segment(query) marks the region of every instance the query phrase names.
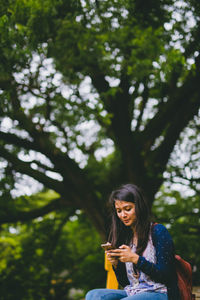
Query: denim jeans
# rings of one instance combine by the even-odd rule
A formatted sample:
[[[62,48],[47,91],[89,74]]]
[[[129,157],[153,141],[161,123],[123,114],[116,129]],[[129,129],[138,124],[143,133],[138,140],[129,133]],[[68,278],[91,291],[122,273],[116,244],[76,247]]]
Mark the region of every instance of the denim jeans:
[[[153,292],[147,292],[139,293],[135,295],[131,296],[127,296],[127,294],[124,290],[108,289],[93,289],[95,290],[90,290],[86,295],[86,296],[85,300],[117,300],[121,299],[128,300],[168,300],[168,298],[167,294],[163,293]]]

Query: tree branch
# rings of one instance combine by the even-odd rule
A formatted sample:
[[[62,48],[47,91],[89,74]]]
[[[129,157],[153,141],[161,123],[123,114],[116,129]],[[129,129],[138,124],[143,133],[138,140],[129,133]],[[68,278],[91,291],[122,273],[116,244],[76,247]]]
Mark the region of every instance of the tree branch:
[[[54,190],[65,197],[70,198],[70,203],[78,208],[84,209],[87,212],[91,212],[90,215],[91,218],[103,236],[104,232],[105,234],[104,220],[99,216],[97,212],[101,207],[99,202],[94,192],[94,187],[92,183],[87,180],[87,176],[82,170],[77,173],[76,169],[74,171],[71,165],[69,169],[68,167],[68,172],[66,172],[67,160],[60,157],[59,158],[65,175],[63,179],[63,182],[50,178],[39,171],[38,170],[34,170],[30,167],[30,163],[24,162],[19,159],[12,153],[11,153],[0,145],[0,156],[4,158],[12,164],[14,170],[32,177],[33,178],[42,183],[47,187]],[[83,194],[87,194],[87,201],[82,201]],[[70,185],[70,189],[66,188]],[[87,189],[91,192],[89,194]],[[57,157],[55,153],[55,158]]]
[[[28,221],[38,217],[43,216],[49,213],[50,212],[57,210],[60,210],[62,206],[61,205],[61,199],[60,197],[58,198],[51,201],[51,202],[44,206],[30,211],[24,211],[18,210],[14,211],[10,211],[7,213],[4,211],[0,213],[0,224],[8,223],[12,223],[20,221],[21,222]]]
[[[54,144],[50,141],[49,137],[49,133],[43,132],[44,131],[39,131],[35,128],[35,124],[32,122],[31,118],[27,117],[21,108],[19,99],[17,97],[17,92],[14,94],[15,89],[12,86],[13,90],[11,96],[11,100],[13,108],[13,114],[12,119],[17,119],[21,127],[25,129],[30,135],[33,139],[34,145],[24,141],[24,142],[18,138],[10,135],[9,137],[7,134],[7,138],[11,140],[12,137],[15,143],[18,143],[27,149],[34,149],[44,154],[51,160],[55,167],[55,169],[63,174],[63,165],[67,165],[69,166],[73,174],[72,170],[74,169],[79,171],[77,164],[73,161],[66,155],[64,156],[58,148],[56,148]],[[6,137],[4,134],[4,138]]]
[[[10,144],[14,144],[15,146],[22,147],[25,149],[29,150],[31,149],[36,151],[40,151],[40,150],[35,143],[32,142],[17,136],[17,135],[11,133],[0,131],[0,140],[6,141],[5,142]]]
[[[173,131],[176,127],[178,122],[179,132],[177,133],[177,137],[181,131],[186,125],[193,115],[197,113],[198,109],[200,106],[200,102],[198,97],[199,93],[199,85],[200,77],[198,73],[195,76],[191,73],[185,81],[185,83],[182,87],[178,88],[174,93],[170,95],[168,102],[162,105],[157,113],[152,120],[150,120],[143,133],[143,138],[146,142],[144,148],[145,146],[145,151],[148,151],[154,143],[156,138],[160,136],[164,131],[169,130]],[[194,85],[196,82],[196,89],[194,89]],[[174,128],[171,130],[172,126]]]
[[[14,170],[32,177],[33,178],[42,183],[47,187],[56,191],[61,194],[64,193],[64,187],[63,183],[57,180],[49,178],[49,177],[40,172],[36,170],[34,170],[30,167],[30,163],[24,162],[19,159],[12,153],[11,153],[7,150],[1,146],[0,147],[0,156],[4,158],[10,162],[13,166],[13,168]]]
[[[148,156],[146,162],[151,165],[155,172],[159,172],[162,173],[168,160],[170,155],[177,140],[181,132],[192,118],[197,113],[200,106],[199,95],[199,83],[200,77],[198,73],[195,77],[189,78],[186,82],[169,101],[164,107],[161,112],[156,115],[149,124],[144,132],[143,139],[147,141],[145,147],[145,152],[154,143],[154,139],[158,136],[163,133],[164,139],[162,143],[153,151]],[[194,89],[194,84],[196,84],[196,89]],[[150,137],[149,139],[148,134]]]
[[[142,94],[143,96],[142,106],[141,107],[139,116],[137,120],[137,125],[135,129],[135,131],[138,131],[141,124],[141,122],[143,115],[145,107],[147,103],[149,94],[149,90],[147,86],[146,81],[144,85],[144,90]]]
[[[0,140],[2,140],[7,143],[13,145],[18,146],[16,147],[21,147],[27,150],[34,150],[41,153],[41,149],[38,147],[37,143],[32,142],[25,139],[23,139],[14,134],[8,133],[9,132],[4,132],[0,131]],[[56,168],[52,168],[48,167],[40,162],[38,161],[33,161],[32,159],[31,163],[36,163],[37,165],[45,170],[49,170],[50,171],[55,172]],[[43,153],[44,154],[46,155],[46,153]]]
[[[50,269],[51,267],[51,262],[53,262],[53,258],[54,252],[56,248],[60,237],[62,233],[62,230],[65,225],[71,216],[75,214],[75,209],[73,209],[71,208],[64,217],[61,221],[58,226],[51,234],[51,242],[47,250],[46,256],[49,260],[50,258]]]
[[[190,187],[191,189],[195,191],[197,195],[200,194],[200,189],[198,189],[198,183],[200,183],[200,177],[198,178],[188,178],[186,175],[182,174],[178,168],[174,168],[172,169],[176,172],[176,176],[180,178],[178,181],[176,178],[176,180],[173,178],[175,177],[170,174],[170,179],[169,177],[170,182],[177,184],[178,183],[182,185],[183,185],[185,184],[185,185]],[[185,183],[184,182],[185,180]]]
[[[165,167],[166,164],[177,140],[178,140],[180,134],[194,115],[198,113],[198,111],[200,104],[199,98],[199,94],[197,94],[193,96],[191,100],[189,100],[186,96],[186,100],[179,109],[177,113],[172,116],[171,120],[169,119],[170,122],[166,131],[165,137],[163,141],[160,146],[156,149],[154,154],[153,165],[156,162],[157,165],[161,165],[159,166],[159,170],[161,166]]]
[[[0,139],[10,144],[13,144],[19,147],[23,147],[24,149],[37,151],[43,154],[49,158],[54,165],[54,171],[60,172],[63,177],[67,177],[69,181],[73,180],[76,181],[78,177],[77,176],[82,174],[77,164],[65,154],[64,156],[61,151],[54,146],[45,135],[40,137],[39,142],[37,138],[36,142],[31,142],[27,140],[21,138],[15,135],[10,133],[0,132]],[[66,168],[70,171],[66,174]]]

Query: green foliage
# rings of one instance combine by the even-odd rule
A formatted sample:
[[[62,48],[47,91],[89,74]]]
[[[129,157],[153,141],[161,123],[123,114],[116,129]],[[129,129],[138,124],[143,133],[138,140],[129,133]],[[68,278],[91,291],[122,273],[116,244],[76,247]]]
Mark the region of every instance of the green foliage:
[[[153,207],[153,212],[156,222],[160,222],[164,224],[168,227],[171,234],[175,243],[176,253],[183,257],[186,260],[190,262],[193,267],[193,285],[199,285],[200,271],[200,259],[197,254],[200,250],[199,238],[200,226],[200,221],[199,217],[200,205],[199,197],[193,193],[187,196],[170,188],[170,191],[167,187],[163,187],[158,194]]]
[[[146,30],[135,26],[134,31],[134,38],[129,41],[130,45],[132,49],[128,69],[128,74],[136,80],[135,76],[141,80],[150,75],[154,73],[154,68],[152,62],[159,61],[159,56],[162,51],[164,46],[160,40],[163,33],[162,27],[155,30],[149,26]]]
[[[1,299],[69,299],[81,299],[86,291],[97,286],[105,286],[104,254],[100,246],[101,241],[100,238],[91,224],[82,213],[78,212],[68,220],[65,213],[56,215],[54,214],[47,215],[44,219],[39,219],[24,225],[19,224],[15,228],[11,226],[3,226],[1,230],[0,249],[1,247],[1,258],[0,268],[1,276]]]
[[[95,154],[108,139],[113,142],[113,161],[124,168],[117,168],[115,186],[118,182],[133,180],[150,190],[151,202],[163,179],[163,173],[173,147],[182,130],[198,111],[197,101],[192,99],[198,92],[198,86],[191,89],[195,95],[191,93],[182,101],[185,91],[181,89],[191,76],[196,74],[195,53],[195,40],[193,52],[188,54],[181,48],[189,48],[188,36],[194,34],[194,26],[190,26],[183,17],[194,5],[193,18],[197,22],[195,10],[199,8],[192,3],[181,7],[173,1],[151,1],[144,7],[137,1],[84,1],[16,0],[1,3],[0,31],[1,45],[0,52],[2,59],[0,66],[0,108],[1,123],[9,119],[11,123],[10,127],[14,136],[23,136],[31,143],[25,145],[11,137],[1,137],[2,146],[6,152],[7,144],[12,145],[8,150],[18,158],[25,154],[29,155],[31,150],[44,155],[46,159],[42,165],[38,158],[26,168],[20,166],[20,161],[12,161],[15,170],[33,177],[50,189],[53,185],[40,177],[33,169],[43,172],[48,180],[47,171],[57,172],[63,178],[63,182],[68,182],[73,168],[77,170],[71,178],[76,178],[80,167],[90,172],[83,178],[90,178],[89,186],[98,183],[92,189],[96,191],[101,186],[103,196],[104,185],[112,185],[112,165],[104,171],[104,163],[100,165]],[[179,111],[181,122],[176,127],[176,118],[171,119],[173,104],[177,101],[184,105],[183,110],[188,113],[182,121],[183,112]],[[166,142],[169,146],[162,159],[162,142],[157,146],[157,139]],[[95,176],[98,172],[92,172],[91,161],[94,169],[100,170],[100,174],[106,173],[105,179]],[[63,168],[67,161],[61,161],[61,157],[73,160],[70,167]],[[89,123],[93,132],[90,136],[83,128]],[[177,131],[173,146],[169,137],[171,132]],[[176,20],[173,10],[177,12],[180,20]],[[130,168],[125,179],[125,170]],[[151,188],[153,177],[155,188]],[[187,108],[191,101],[191,110]],[[190,85],[197,82],[198,78]],[[153,117],[155,122],[150,122]],[[50,160],[51,167],[47,164]],[[113,81],[119,82],[113,85]],[[59,187],[56,191],[60,193]]]
[[[185,250],[186,257],[194,258],[194,264],[199,264],[195,254],[199,252],[196,241],[199,207],[197,206],[199,189],[199,162],[200,145],[199,137],[199,71],[200,59],[199,52],[200,38],[199,5],[197,1],[151,0],[144,4],[139,0],[85,0],[3,0],[0,4],[0,194],[0,224],[27,220],[24,225],[15,224],[17,232],[13,234],[9,233],[10,225],[2,225],[2,258],[1,263],[3,291],[11,300],[10,285],[20,299],[61,299],[70,298],[71,287],[85,289],[104,285],[105,273],[97,272],[103,265],[103,254],[99,248],[99,238],[83,214],[77,215],[78,220],[67,222],[68,218],[74,215],[77,209],[85,212],[104,239],[107,230],[106,201],[112,188],[124,182],[133,182],[145,189],[151,207],[155,196],[163,182],[172,182],[172,177],[180,177],[182,189],[185,179],[187,188],[194,192],[194,198],[188,199],[182,195],[170,193],[168,200],[175,198],[177,202],[169,206],[167,202],[158,197],[155,203],[156,215],[170,225],[179,251],[184,252],[179,237],[192,239]],[[16,191],[23,196],[22,188],[26,177],[34,179],[33,188],[51,190],[48,194],[16,197]],[[187,212],[187,217],[176,216],[180,210],[183,215]],[[179,152],[179,159],[171,154]],[[198,211],[189,218],[194,208]],[[181,228],[189,232],[182,235]],[[189,157],[185,165],[185,156]],[[29,187],[32,192],[32,180]],[[36,218],[34,222],[27,221]]]
[[[36,194],[34,194],[30,196],[23,196],[25,195],[16,198],[15,201],[15,206],[17,209],[21,209],[25,211],[38,208],[43,206],[44,204],[48,204],[51,200],[57,198],[59,195],[52,190],[44,190]]]

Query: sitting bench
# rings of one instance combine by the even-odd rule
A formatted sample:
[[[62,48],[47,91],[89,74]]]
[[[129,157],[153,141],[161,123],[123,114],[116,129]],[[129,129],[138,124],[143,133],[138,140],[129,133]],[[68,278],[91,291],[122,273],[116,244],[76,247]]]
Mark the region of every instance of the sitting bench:
[[[113,270],[112,265],[108,260],[106,254],[105,255],[105,269],[107,272],[106,288],[113,289],[118,289],[118,282],[116,278],[115,274]]]

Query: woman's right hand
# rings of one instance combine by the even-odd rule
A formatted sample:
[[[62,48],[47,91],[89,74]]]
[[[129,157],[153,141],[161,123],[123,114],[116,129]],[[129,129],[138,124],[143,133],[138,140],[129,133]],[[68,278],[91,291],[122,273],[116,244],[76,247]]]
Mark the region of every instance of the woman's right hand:
[[[118,258],[114,257],[112,254],[111,250],[107,250],[109,251],[105,251],[106,253],[107,258],[110,263],[116,268],[118,263]]]

